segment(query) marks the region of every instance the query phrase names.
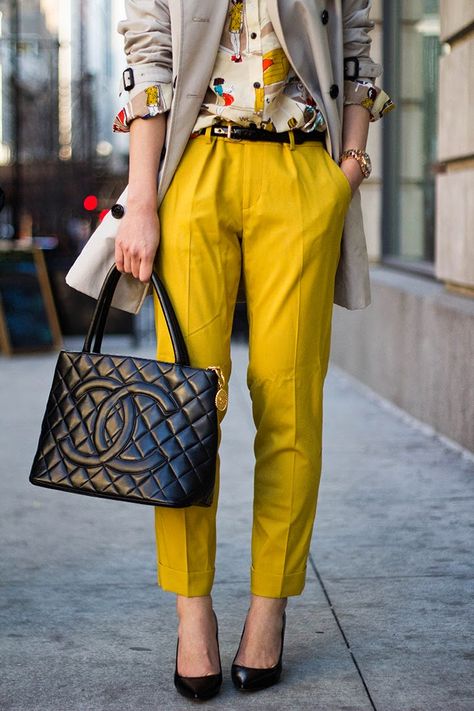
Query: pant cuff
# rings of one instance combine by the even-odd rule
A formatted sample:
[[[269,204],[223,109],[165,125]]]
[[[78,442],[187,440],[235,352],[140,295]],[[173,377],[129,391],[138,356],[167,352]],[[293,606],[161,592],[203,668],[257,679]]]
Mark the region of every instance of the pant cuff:
[[[267,572],[262,572],[255,570],[252,565],[250,572],[250,577],[251,581],[250,588],[252,594],[268,597],[282,598],[301,594],[305,586],[306,574],[306,568],[299,572],[288,575],[273,575]]]
[[[157,579],[159,585],[163,590],[176,593],[187,597],[209,595],[211,592],[215,573],[215,569],[199,572],[190,572],[180,571],[164,566],[159,562]]]

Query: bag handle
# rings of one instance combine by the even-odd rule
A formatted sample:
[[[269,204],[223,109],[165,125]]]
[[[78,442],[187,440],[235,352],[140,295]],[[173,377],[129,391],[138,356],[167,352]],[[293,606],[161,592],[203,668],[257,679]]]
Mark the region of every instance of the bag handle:
[[[109,270],[100,291],[82,351],[88,353],[100,353],[105,326],[114,293],[122,273],[116,267],[115,262]],[[151,282],[160,303],[171,339],[176,363],[183,365],[190,365],[188,351],[173,306],[163,283],[153,269],[151,276]]]

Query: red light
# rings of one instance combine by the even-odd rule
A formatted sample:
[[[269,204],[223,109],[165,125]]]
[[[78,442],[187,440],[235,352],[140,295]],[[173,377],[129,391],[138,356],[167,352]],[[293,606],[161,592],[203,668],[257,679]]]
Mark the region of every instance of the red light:
[[[86,196],[83,202],[84,209],[90,211],[97,209],[98,204],[98,200],[97,196],[93,195],[90,195]]]
[[[103,209],[99,214],[99,222],[103,222],[102,221],[105,217],[109,211],[109,209]]]

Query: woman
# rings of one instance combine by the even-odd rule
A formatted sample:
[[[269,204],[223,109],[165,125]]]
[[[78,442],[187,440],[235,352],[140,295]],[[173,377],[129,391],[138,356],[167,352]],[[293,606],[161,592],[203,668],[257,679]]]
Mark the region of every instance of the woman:
[[[168,287],[194,366],[220,365],[228,381],[231,372],[230,339],[233,313],[241,275],[244,279],[250,331],[248,381],[255,425],[255,483],[252,537],[251,600],[240,643],[231,669],[237,689],[262,689],[280,680],[287,598],[303,591],[321,470],[322,390],[328,365],[333,302],[349,308],[363,308],[370,302],[366,251],[358,200],[350,221],[348,215],[362,180],[370,174],[370,161],[365,149],[369,124],[394,107],[388,96],[372,82],[382,69],[370,59],[369,0],[233,0],[188,2],[168,0],[125,0],[127,18],[119,23],[127,61],[122,90],[128,100],[113,122],[115,131],[131,132],[127,205],[114,240],[117,269],[138,279],[146,290],[154,265]],[[216,490],[211,508],[155,509],[159,584],[177,595],[178,631],[175,678],[177,690],[192,698],[208,698],[218,692],[222,680],[216,619],[211,598],[214,571],[219,463]],[[174,355],[156,298],[157,359],[172,360]]]

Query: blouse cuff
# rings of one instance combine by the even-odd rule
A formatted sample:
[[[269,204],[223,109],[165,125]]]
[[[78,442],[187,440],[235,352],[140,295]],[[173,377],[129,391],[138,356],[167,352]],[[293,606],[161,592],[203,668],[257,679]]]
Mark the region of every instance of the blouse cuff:
[[[125,133],[130,131],[130,124],[136,118],[147,119],[166,112],[170,109],[172,96],[172,84],[155,83],[146,87],[129,100],[115,116],[112,127],[112,131]]]
[[[349,105],[354,104],[361,105],[369,111],[371,122],[378,120],[396,106],[387,93],[382,88],[375,86],[372,82],[365,80],[344,80],[344,105]]]

